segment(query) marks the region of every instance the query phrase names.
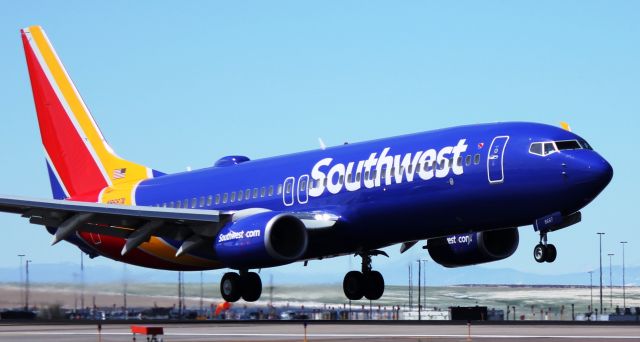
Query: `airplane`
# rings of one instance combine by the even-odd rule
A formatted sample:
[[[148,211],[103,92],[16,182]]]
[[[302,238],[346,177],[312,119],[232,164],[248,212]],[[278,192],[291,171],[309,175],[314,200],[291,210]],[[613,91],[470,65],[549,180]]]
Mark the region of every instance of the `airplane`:
[[[343,290],[348,300],[379,299],[385,291],[384,277],[371,266],[373,257],[387,254],[380,249],[397,244],[402,253],[422,241],[432,260],[451,268],[501,260],[513,254],[519,243],[519,227],[532,226],[541,239],[533,251],[535,262],[553,262],[558,254],[555,246],[548,242],[548,233],[581,222],[581,209],[591,202],[610,182],[614,174],[610,164],[564,123],[562,128],[539,123],[513,122],[466,125],[255,160],[235,154],[220,158],[210,168],[167,174],[119,157],[108,144],[41,27],[33,26],[20,30],[54,199],[0,196],[0,211],[21,215],[31,223],[44,226],[53,237],[52,245],[65,240],[92,257],[102,256],[126,263],[156,269],[189,271],[227,269],[220,282],[221,297],[228,302],[259,300],[262,290],[260,275],[253,270],[346,255],[360,256],[362,269],[348,272],[343,279]]]

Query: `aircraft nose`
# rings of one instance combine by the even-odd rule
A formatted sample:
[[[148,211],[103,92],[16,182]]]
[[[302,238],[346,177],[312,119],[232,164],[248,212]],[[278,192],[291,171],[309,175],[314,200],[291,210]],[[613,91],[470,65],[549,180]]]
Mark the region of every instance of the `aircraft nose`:
[[[578,175],[578,182],[587,185],[597,194],[603,190],[610,182],[613,176],[613,168],[606,160],[597,154],[594,154],[582,159],[581,157],[579,170],[576,170]]]

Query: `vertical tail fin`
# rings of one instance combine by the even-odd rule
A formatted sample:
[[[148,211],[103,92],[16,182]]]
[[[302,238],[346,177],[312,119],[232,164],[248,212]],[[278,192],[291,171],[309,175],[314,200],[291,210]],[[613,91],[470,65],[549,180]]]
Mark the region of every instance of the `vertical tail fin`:
[[[39,125],[55,197],[75,198],[90,201],[96,201],[101,190],[108,186],[137,181],[153,177],[154,171],[147,167],[119,158],[107,143],[48,39],[43,29],[37,25],[22,29],[21,32]]]

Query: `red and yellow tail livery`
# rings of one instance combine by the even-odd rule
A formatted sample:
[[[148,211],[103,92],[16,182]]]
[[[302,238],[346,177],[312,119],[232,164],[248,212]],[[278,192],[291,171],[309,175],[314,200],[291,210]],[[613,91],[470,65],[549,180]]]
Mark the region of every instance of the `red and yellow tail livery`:
[[[139,181],[153,177],[153,169],[125,160],[116,155],[103,136],[42,28],[38,26],[31,26],[21,31],[42,140],[51,173],[59,184],[65,198],[83,201],[98,202],[109,202],[123,204],[132,204],[131,191]]]

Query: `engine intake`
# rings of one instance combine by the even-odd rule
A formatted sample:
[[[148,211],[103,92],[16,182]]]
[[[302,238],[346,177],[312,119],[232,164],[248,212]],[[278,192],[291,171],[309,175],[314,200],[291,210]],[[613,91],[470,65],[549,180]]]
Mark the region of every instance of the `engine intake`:
[[[427,248],[432,259],[443,266],[452,268],[455,267],[466,266],[496,261],[504,259],[512,255],[518,247],[519,241],[519,235],[517,227],[475,233],[455,235],[446,237],[427,240]]]
[[[283,265],[298,260],[306,251],[308,243],[308,237],[306,228],[303,222],[296,217],[289,214],[269,211],[255,214],[229,223],[222,228],[216,237],[214,244],[214,249],[219,260],[229,267],[238,269],[268,267]]]

